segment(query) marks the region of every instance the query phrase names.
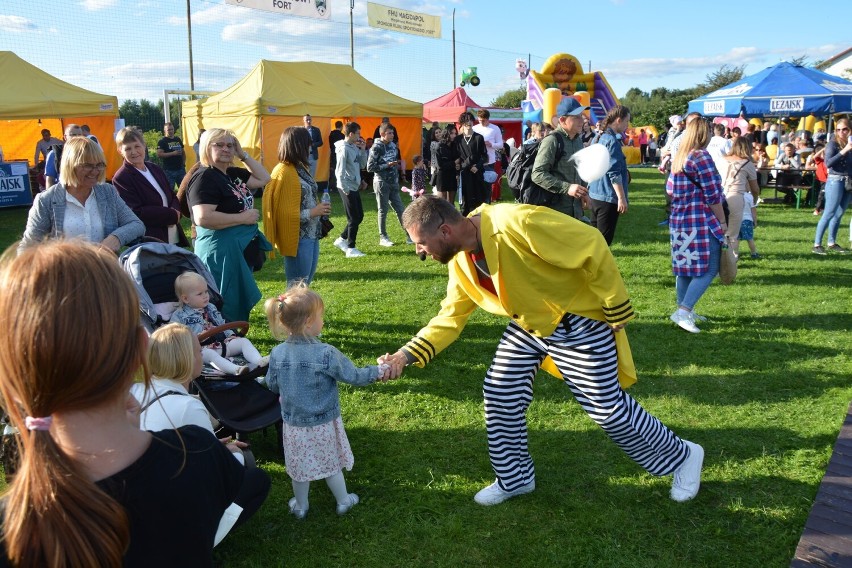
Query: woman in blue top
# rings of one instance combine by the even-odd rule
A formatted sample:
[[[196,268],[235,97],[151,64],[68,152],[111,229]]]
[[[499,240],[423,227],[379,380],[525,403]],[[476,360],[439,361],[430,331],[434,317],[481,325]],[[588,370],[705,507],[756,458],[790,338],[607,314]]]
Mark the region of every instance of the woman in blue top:
[[[597,142],[605,146],[609,154],[609,168],[604,176],[589,185],[589,196],[591,200],[591,224],[600,230],[609,246],[612,242],[619,215],[627,213],[628,207],[628,172],[625,158],[622,149],[623,144],[622,139],[624,133],[629,126],[631,115],[628,107],[618,105],[611,109],[601,123],[602,133]]]
[[[360,386],[366,385],[389,376],[388,365],[357,368],[341,351],[317,339],[323,327],[324,306],[321,297],[301,282],[279,297],[266,300],[265,308],[273,336],[287,339],[272,350],[266,380],[269,390],[280,394],[283,423],[283,446],[287,473],[291,478],[295,496],[289,500],[289,511],[298,519],[304,519],[309,508],[308,495],[311,480],[325,479],[337,502],[336,512],[342,516],[360,501],[357,495],[348,493],[342,469],[352,470],[354,459],[342,422],[337,381]]]
[[[842,118],[836,122],[835,136],[827,144],[825,150],[825,164],[828,170],[828,178],[825,185],[825,208],[817,226],[813,249],[813,254],[826,255],[826,250],[841,253],[849,252],[839,246],[836,242],[840,221],[852,198],[852,191],[847,190],[852,186],[852,157],[849,153],[852,149],[852,137],[850,137],[850,123],[848,119]],[[827,247],[823,248],[821,242],[827,227],[828,229]]]

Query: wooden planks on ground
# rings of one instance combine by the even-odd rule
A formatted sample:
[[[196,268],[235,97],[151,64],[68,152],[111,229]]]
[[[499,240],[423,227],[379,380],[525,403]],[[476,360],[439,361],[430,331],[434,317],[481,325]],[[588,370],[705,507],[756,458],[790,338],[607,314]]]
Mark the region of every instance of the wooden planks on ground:
[[[843,568],[852,567],[852,405],[851,403],[839,435],[825,475],[823,478],[791,564],[791,568],[820,567]]]

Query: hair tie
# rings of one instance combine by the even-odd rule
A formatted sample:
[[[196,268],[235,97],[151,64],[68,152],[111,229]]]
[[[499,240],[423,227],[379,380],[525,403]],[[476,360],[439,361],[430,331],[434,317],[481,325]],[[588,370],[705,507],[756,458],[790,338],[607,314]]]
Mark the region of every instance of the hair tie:
[[[40,430],[45,431],[49,430],[52,424],[52,416],[42,417],[37,417],[25,416],[25,425],[27,429],[31,431],[36,430]]]

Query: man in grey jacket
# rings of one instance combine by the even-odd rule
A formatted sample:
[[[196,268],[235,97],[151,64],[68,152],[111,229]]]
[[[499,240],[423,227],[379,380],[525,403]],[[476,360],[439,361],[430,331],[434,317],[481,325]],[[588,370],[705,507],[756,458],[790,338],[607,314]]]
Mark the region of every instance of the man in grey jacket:
[[[335,175],[337,188],[342,200],[347,223],[340,236],[334,241],[334,245],[341,249],[345,254],[347,258],[356,258],[366,255],[356,248],[356,242],[357,232],[364,215],[360,194],[361,177],[360,170],[367,167],[367,153],[365,149],[365,142],[361,135],[360,126],[354,122],[349,122],[344,128],[345,138],[334,143],[334,150],[336,158]]]
[[[395,135],[395,130],[392,125],[383,123],[379,128],[381,137],[375,141],[368,154],[367,172],[375,173],[373,183],[377,201],[378,211],[378,225],[380,237],[379,246],[391,247],[395,244],[388,236],[386,229],[386,220],[389,207],[393,208],[402,227],[402,214],[404,209],[400,195],[398,150],[394,143]],[[406,233],[408,245],[413,243]]]

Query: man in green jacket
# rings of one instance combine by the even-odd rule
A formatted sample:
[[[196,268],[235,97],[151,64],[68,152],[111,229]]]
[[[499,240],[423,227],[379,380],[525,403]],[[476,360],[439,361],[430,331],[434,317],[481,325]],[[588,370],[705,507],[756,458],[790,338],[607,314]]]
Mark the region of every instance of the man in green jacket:
[[[379,358],[397,377],[408,363],[423,367],[458,337],[476,307],[510,319],[485,377],[483,390],[489,453],[496,480],[476,494],[475,502],[490,506],[535,490],[535,473],[527,442],[526,411],[532,400],[534,378],[540,367],[563,378],[587,414],[636,462],[654,476],[674,474],[670,498],[686,502],[698,493],[704,450],[698,445],[682,439],[648,413],[621,388],[635,382],[635,369],[623,326],[634,317],[632,305],[614,260],[600,231],[545,207],[510,204],[483,205],[464,218],[449,201],[425,195],[408,206],[402,218],[422,260],[428,255],[449,267],[449,281],[440,312],[396,353]]]
[[[582,219],[584,209],[589,207],[588,192],[577,172],[575,164],[570,159],[573,154],[584,148],[581,134],[583,123],[583,111],[589,108],[583,106],[573,97],[565,97],[557,107],[555,117],[558,123],[553,134],[541,140],[531,175],[532,182],[544,189],[557,195],[549,206],[554,209],[577,219]],[[561,137],[563,152],[557,161],[559,145],[555,137]]]

